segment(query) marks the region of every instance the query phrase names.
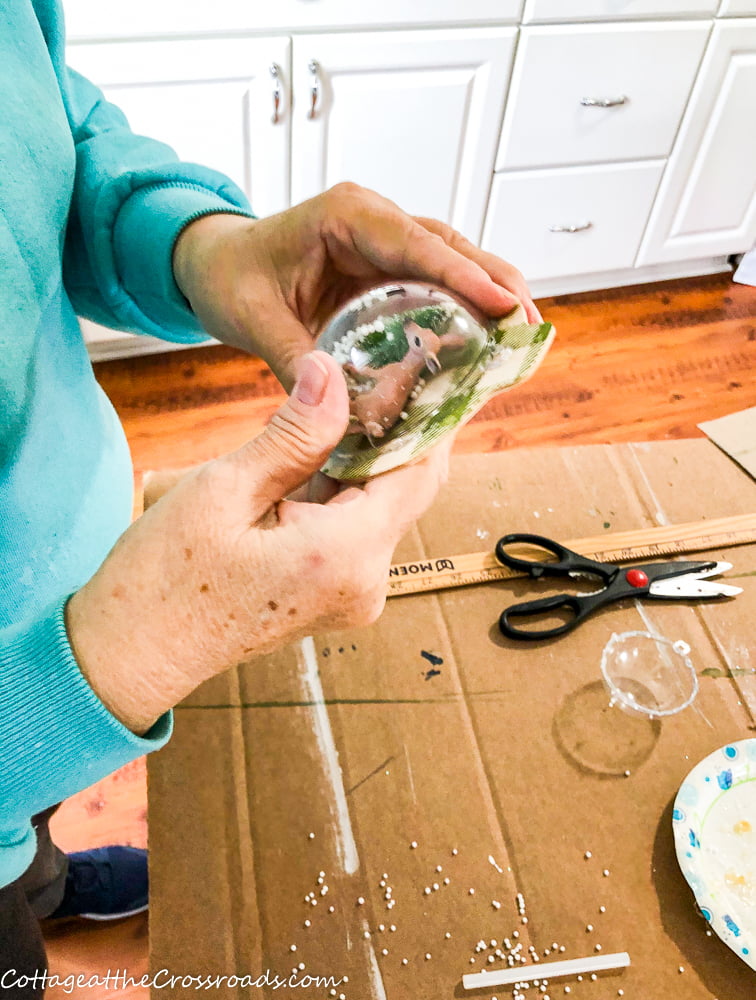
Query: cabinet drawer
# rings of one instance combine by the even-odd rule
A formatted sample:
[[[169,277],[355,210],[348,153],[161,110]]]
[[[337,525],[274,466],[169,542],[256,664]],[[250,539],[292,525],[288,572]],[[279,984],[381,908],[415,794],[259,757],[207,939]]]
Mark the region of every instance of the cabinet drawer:
[[[719,10],[719,16],[733,16],[756,15],[756,0],[722,0]]]
[[[522,29],[496,165],[496,170],[663,157],[669,153],[709,34],[710,22],[650,23],[587,26],[567,25]]]
[[[641,163],[505,173],[495,175],[482,242],[483,247],[510,261],[521,270],[528,281],[632,267],[663,168],[662,162]]]
[[[218,33],[237,31],[256,33],[262,32],[377,27],[439,26],[449,24],[514,23],[520,19],[523,0],[467,0],[461,5],[458,0],[378,0],[371,2],[348,0],[278,0],[266,3],[255,0],[215,0],[211,3],[182,0],[129,0],[127,18],[111,4],[98,0],[66,0],[65,7],[68,36],[70,40],[103,38],[173,36],[197,32]]]
[[[591,20],[628,19],[667,16],[703,16],[717,13],[719,0],[527,0],[522,22],[527,23],[554,21],[568,22]]]

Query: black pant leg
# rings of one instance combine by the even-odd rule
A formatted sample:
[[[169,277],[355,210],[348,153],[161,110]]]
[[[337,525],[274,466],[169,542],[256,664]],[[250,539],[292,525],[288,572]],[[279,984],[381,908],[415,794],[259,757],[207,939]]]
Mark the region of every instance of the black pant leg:
[[[39,920],[53,912],[62,900],[68,866],[68,859],[54,844],[50,836],[49,820],[59,806],[55,805],[31,818],[37,839],[37,849],[31,865],[16,881],[0,889],[0,998],[11,1000],[40,1000],[44,995],[44,980],[47,970],[47,957]]]
[[[30,905],[20,881],[16,881],[0,889],[0,974],[1,996],[10,1000],[39,1000],[44,995],[43,978],[47,970],[47,958],[39,922]]]

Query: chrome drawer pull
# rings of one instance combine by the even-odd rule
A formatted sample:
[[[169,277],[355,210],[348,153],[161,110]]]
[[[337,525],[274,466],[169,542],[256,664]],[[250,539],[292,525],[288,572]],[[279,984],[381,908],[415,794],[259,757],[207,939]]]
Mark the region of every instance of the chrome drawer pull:
[[[582,223],[574,225],[552,225],[548,227],[549,231],[555,233],[574,233],[584,231],[592,228],[593,224],[590,220]]]
[[[310,102],[310,107],[308,111],[307,117],[311,120],[316,118],[318,107],[318,103],[320,96],[320,83],[319,76],[320,66],[317,60],[311,59],[308,64],[308,70],[311,75]]]
[[[281,70],[278,64],[272,63],[269,68],[270,74],[274,81],[273,98],[273,114],[271,120],[273,124],[278,124],[281,119],[282,86],[281,83]]]
[[[583,97],[580,102],[581,106],[590,107],[609,108],[623,105],[629,102],[628,96],[622,95],[614,98],[601,98]]]

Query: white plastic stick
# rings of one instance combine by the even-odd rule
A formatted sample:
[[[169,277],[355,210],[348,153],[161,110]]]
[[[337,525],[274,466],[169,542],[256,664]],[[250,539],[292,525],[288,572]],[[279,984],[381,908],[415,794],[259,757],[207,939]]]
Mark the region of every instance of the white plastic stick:
[[[529,982],[536,978],[545,979],[596,972],[630,966],[630,957],[627,952],[623,952],[555,962],[489,971],[479,973],[463,975],[462,980],[464,989],[468,990],[513,984],[517,982]]]

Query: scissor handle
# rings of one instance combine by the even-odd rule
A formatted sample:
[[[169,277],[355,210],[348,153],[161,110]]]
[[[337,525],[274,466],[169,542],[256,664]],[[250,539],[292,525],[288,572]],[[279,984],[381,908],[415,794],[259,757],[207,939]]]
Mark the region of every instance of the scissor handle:
[[[596,599],[600,595],[573,595],[565,593],[510,606],[502,612],[499,618],[499,629],[505,637],[517,640],[533,640],[554,638],[570,631],[604,602]],[[511,618],[524,618],[541,615],[555,610],[566,609],[572,613],[572,617],[561,624],[549,629],[530,629],[514,627],[511,622]]]
[[[544,575],[567,575],[572,572],[590,573],[599,577],[607,584],[616,572],[616,567],[596,562],[579,554],[550,538],[536,534],[524,533],[511,533],[500,538],[495,547],[495,556],[503,565],[526,572],[530,576],[536,579]],[[508,553],[507,548],[516,544],[532,544],[556,556],[556,561],[543,561],[515,556]]]

